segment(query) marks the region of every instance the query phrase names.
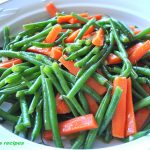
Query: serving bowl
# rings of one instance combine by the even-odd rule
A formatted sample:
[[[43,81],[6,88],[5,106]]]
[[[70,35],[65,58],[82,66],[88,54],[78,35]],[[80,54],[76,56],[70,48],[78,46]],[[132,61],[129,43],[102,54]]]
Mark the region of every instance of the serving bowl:
[[[135,12],[130,9],[124,9],[119,6],[111,5],[109,4],[111,3],[101,3],[97,0],[93,0],[92,2],[88,2],[84,0],[81,2],[78,0],[74,1],[68,0],[55,0],[54,2],[59,10],[68,13],[73,11],[79,13],[84,12],[88,12],[91,14],[101,14],[110,16],[122,21],[129,25],[138,25],[138,27],[143,28],[149,26],[150,22],[150,20],[142,15],[141,13]],[[13,13],[8,14],[4,17],[0,15],[0,19],[4,18],[0,24],[0,31],[2,28],[2,26],[7,25],[11,27],[11,33],[12,35],[20,31],[21,31],[22,25],[28,23],[44,20],[49,18],[49,17],[44,8],[44,5],[48,2],[46,1],[34,1],[30,2],[24,6],[22,4],[18,5],[17,4],[17,0],[13,1],[13,5],[10,7],[12,12]],[[132,142],[128,143],[125,144],[116,140],[113,140],[110,144],[106,144],[97,139],[94,145],[94,148],[105,150],[116,150],[135,149],[137,150],[142,148],[142,150],[146,150],[150,149],[150,136],[148,135]],[[22,138],[15,135],[8,130],[12,129],[8,123],[3,123],[5,124],[0,125],[0,141],[19,141],[24,142],[23,146],[16,146],[12,147],[11,145],[5,146],[0,144],[0,148],[9,150],[9,148],[11,149],[15,149],[19,148],[24,149],[30,148],[38,150],[39,149],[56,149],[53,147],[47,146],[34,143]],[[65,145],[67,147],[69,147],[69,144],[66,140]],[[7,104],[4,104],[3,107],[7,108]],[[0,43],[2,43],[2,39],[0,36]],[[9,6],[10,6],[12,2],[10,1]],[[51,146],[53,146],[53,143],[51,143]]]

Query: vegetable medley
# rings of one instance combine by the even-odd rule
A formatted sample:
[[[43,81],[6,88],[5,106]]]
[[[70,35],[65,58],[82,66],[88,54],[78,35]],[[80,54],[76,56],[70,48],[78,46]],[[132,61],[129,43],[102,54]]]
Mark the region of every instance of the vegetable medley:
[[[150,27],[141,31],[135,26],[128,26],[116,19],[100,15],[91,16],[87,13],[82,13],[78,14],[74,12],[68,14],[60,13],[52,2],[45,7],[52,18],[47,20],[23,25],[23,31],[14,36],[9,35],[9,27],[4,27],[3,32],[4,42],[3,47],[0,51],[0,106],[5,102],[12,103],[11,108],[7,111],[1,107],[0,112],[1,122],[5,121],[9,121],[14,124],[14,128],[13,132],[18,135],[23,134],[27,135],[30,130],[31,134],[28,138],[33,141],[41,135],[44,140],[54,140],[56,147],[63,147],[62,137],[72,135],[72,148],[75,149],[83,148],[88,149],[92,147],[96,138],[99,137],[108,143],[114,138],[126,142],[134,140],[150,133],[150,63]]]

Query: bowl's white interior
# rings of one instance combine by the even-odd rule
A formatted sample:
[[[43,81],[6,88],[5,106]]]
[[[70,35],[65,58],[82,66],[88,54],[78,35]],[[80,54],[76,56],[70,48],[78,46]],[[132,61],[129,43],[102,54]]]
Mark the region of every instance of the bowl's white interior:
[[[101,5],[95,4],[89,5],[84,3],[84,5],[80,4],[71,4],[59,5],[58,7],[61,11],[68,12],[73,12],[71,11],[78,12],[88,12],[91,14],[104,14],[108,15],[125,22],[126,24],[131,25],[136,25],[140,27],[140,28],[147,27],[150,23],[149,21],[131,12],[126,10],[122,10],[116,7],[116,8],[106,5]],[[7,21],[7,25],[10,25],[12,34],[16,34],[18,32],[22,29],[22,25],[24,24],[47,19],[49,17],[45,11],[44,12],[43,6],[38,5],[34,6],[35,9],[30,9],[33,8],[32,6],[31,6],[24,8],[24,11],[22,11],[21,10],[20,15],[16,14],[17,18],[16,16],[13,20]],[[108,145],[109,144],[105,144],[99,140],[97,140],[94,145],[94,148],[106,147],[111,146],[109,147],[116,145],[121,144],[121,142],[114,140]],[[26,13],[23,12],[26,10]],[[129,143],[130,144],[134,142]],[[134,143],[136,143],[135,141]],[[125,145],[127,145],[126,143]]]

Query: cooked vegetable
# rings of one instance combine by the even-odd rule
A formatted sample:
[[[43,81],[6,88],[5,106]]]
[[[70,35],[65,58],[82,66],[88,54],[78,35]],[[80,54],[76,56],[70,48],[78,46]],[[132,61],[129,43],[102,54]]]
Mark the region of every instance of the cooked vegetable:
[[[128,27],[127,25],[116,19],[98,14],[92,16],[86,12],[78,14],[74,12],[69,13],[59,12],[53,2],[46,4],[46,10],[51,18],[47,20],[30,23],[23,25],[23,31],[12,36],[8,26],[3,28],[3,47],[0,51],[0,123],[7,121],[14,125],[14,133],[18,135],[22,135],[34,142],[41,135],[46,141],[53,140],[56,147],[62,148],[66,145],[63,139],[71,139],[71,149],[89,149],[93,147],[95,141],[103,139],[104,142],[109,143],[114,138],[120,138],[121,141],[128,142],[146,135],[150,133],[149,129],[150,105],[150,65],[149,61],[150,57],[150,28],[141,30],[135,26]]]

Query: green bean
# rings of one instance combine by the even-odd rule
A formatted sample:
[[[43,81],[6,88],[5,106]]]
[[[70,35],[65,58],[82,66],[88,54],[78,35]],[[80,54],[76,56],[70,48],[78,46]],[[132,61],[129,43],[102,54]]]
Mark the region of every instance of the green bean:
[[[96,81],[102,85],[103,85],[107,84],[105,83],[108,82],[108,80],[100,74],[96,73],[95,72],[92,76]]]
[[[50,117],[48,103],[48,99],[49,95],[47,94],[45,88],[46,90],[46,85],[45,76],[43,70],[43,66],[40,67],[41,73],[42,87],[43,101],[44,99],[43,104],[43,117],[45,130],[50,130],[51,128]]]
[[[21,79],[21,74],[15,73],[13,73],[11,74],[5,78],[5,83],[10,83],[8,84],[16,82]]]
[[[9,121],[13,123],[16,123],[18,121],[18,117],[15,116],[10,114],[9,113],[4,111],[1,109],[0,110],[0,117],[1,117],[5,120]]]
[[[88,103],[83,93],[81,91],[78,93],[78,97],[81,104],[86,114],[89,114],[89,108]]]
[[[26,81],[28,81],[30,83],[29,81],[34,80],[40,76],[40,71],[34,73],[30,76],[26,76]],[[27,84],[27,85],[30,89],[31,85],[31,84]]]
[[[150,96],[147,97],[143,99],[142,99],[136,103],[135,103],[134,107],[134,111],[136,111],[145,107],[150,106]]]
[[[46,80],[46,89],[48,95],[50,95],[46,98],[48,98],[48,102],[49,112],[46,112],[50,114],[50,119],[52,130],[53,135],[55,144],[57,147],[63,147],[62,141],[60,135],[59,130],[57,117],[56,106],[55,96],[54,93],[52,83],[50,79],[46,79],[45,82]]]
[[[9,27],[7,26],[6,25],[3,29],[3,35],[4,41],[3,50],[6,50],[7,49],[7,45],[8,45],[10,41],[9,34]]]
[[[7,68],[0,68],[0,75],[4,73],[3,72],[7,70]]]
[[[71,148],[72,149],[80,149],[80,148],[84,143],[85,139],[87,135],[87,132],[82,132],[84,133],[80,133],[80,134],[76,140],[73,144]]]
[[[65,49],[66,52],[75,52],[83,47],[81,47],[82,45],[77,43],[73,43],[69,44],[71,43],[65,45],[67,46]]]
[[[66,81],[60,69],[58,64],[57,63],[53,63],[52,66],[52,68],[61,85],[66,95],[70,90],[69,86],[68,86]],[[84,110],[83,110],[78,102],[75,97],[71,97],[73,98],[69,99],[79,113],[80,115],[84,115],[85,114]]]
[[[75,23],[77,24],[63,24],[62,27],[64,29],[68,29],[77,28],[81,28],[81,24],[79,23]]]
[[[27,94],[34,94],[40,87],[42,83],[41,77],[40,75],[29,89],[27,92]]]
[[[64,95],[65,93],[62,88],[58,82],[58,81],[54,75],[53,74],[52,68],[48,66],[45,66],[44,71],[51,81],[57,90],[61,95]],[[74,116],[78,116],[78,114],[76,110],[70,101],[67,100],[69,99],[64,98],[64,100],[70,109],[71,111],[74,115]]]
[[[103,134],[102,133],[106,128],[110,122],[114,114],[120,98],[122,94],[122,89],[118,86],[117,86],[114,93],[112,97],[109,105],[107,110],[105,114],[105,116],[103,120],[104,120],[102,125],[100,126],[99,131],[99,135]]]
[[[104,140],[106,143],[110,143],[110,142],[113,138],[111,132],[111,123],[110,123],[107,128],[105,132],[105,135]]]
[[[12,106],[8,111],[8,113],[13,114],[14,114],[21,108],[19,107],[20,105],[18,101],[16,103],[12,105]]]
[[[126,58],[127,57],[122,56],[122,53],[117,51],[115,51],[115,54],[120,57],[123,61],[126,68],[127,69],[123,70],[123,73],[122,71],[121,76],[126,77],[128,77],[130,75],[132,68],[131,62]]]
[[[53,43],[51,44],[47,43],[37,42],[33,41],[32,43],[31,41],[32,46],[35,46],[41,48],[50,48],[56,45]]]
[[[95,118],[97,122],[99,128],[101,126],[103,119],[104,121],[104,116],[110,101],[111,90],[109,88],[108,91],[104,97],[96,113]],[[85,149],[90,149],[92,146],[95,140],[96,136],[98,132],[98,129],[94,129],[94,130],[89,131],[87,136],[86,139],[84,146]]]
[[[85,57],[75,63],[76,68],[77,67],[81,67],[80,68],[84,66],[90,59],[93,55],[98,53],[99,51],[99,47],[94,47]]]
[[[32,75],[33,73],[39,71],[39,66],[34,66],[36,67],[32,67],[30,68],[25,70],[22,74],[24,76]]]
[[[36,59],[41,61],[45,64],[47,65],[51,65],[52,63],[52,61],[53,59],[47,57],[41,54],[37,54],[39,55],[36,55]]]
[[[15,43],[14,43],[12,47],[15,48],[21,47],[22,46],[28,43],[30,43],[30,42],[42,37],[44,37],[51,31],[52,27],[49,28],[41,32],[36,34],[36,35],[33,36],[28,38],[21,41],[19,41]]]
[[[136,134],[130,136],[122,140],[124,142],[130,142],[137,139],[142,137],[145,136],[150,133],[150,129],[142,131],[136,133]]]
[[[92,25],[93,25],[96,20],[94,17],[93,19],[89,20],[83,27],[80,31],[78,35],[75,39],[76,42],[79,38],[80,40],[88,28]]]
[[[7,94],[2,94],[0,97],[0,106],[6,99],[7,101],[8,95]]]
[[[34,96],[31,103],[29,107],[28,114],[32,114],[37,106],[40,100],[41,93],[39,89],[37,92],[35,92]]]
[[[141,67],[135,66],[133,67],[135,71],[139,74],[141,74],[149,77],[150,75],[150,69],[148,68]]]
[[[122,34],[121,33],[120,38],[121,42],[125,43],[129,43],[130,42],[128,37],[126,35]]]
[[[136,91],[140,94],[145,97],[149,96],[149,95],[143,88],[136,80],[132,78],[132,82],[133,88],[135,88]]]
[[[138,77],[137,80],[140,84],[146,84],[148,79],[149,78],[143,77]]]
[[[29,66],[19,66],[13,65],[15,66],[11,67],[12,71],[16,73],[21,73],[27,69],[29,69]]]
[[[27,92],[27,89],[23,90],[21,90],[16,92],[16,96],[17,98],[20,97],[25,96]]]
[[[0,78],[0,81],[10,74],[12,73],[12,72],[11,68],[8,68],[8,69],[4,71]]]
[[[31,123],[29,114],[28,113],[28,106],[26,100],[24,96],[20,97],[19,98],[20,106],[22,114],[23,120],[23,125],[27,127],[31,127]]]
[[[125,57],[126,59],[127,55],[126,50],[125,49],[119,38],[119,36],[116,30],[116,28],[113,20],[110,18],[110,22],[112,29],[112,30],[114,34],[115,39],[117,43],[119,50],[122,54],[122,57]]]
[[[110,53],[112,51],[114,40],[112,33],[111,32],[110,40],[111,38],[111,43],[107,50],[100,60],[89,68],[76,82],[74,86],[72,88],[67,95],[68,98],[70,98],[74,97],[76,93],[80,90],[91,75],[96,71],[98,67],[100,67],[106,58]]]
[[[36,109],[36,113],[34,125],[31,135],[31,141],[34,141],[39,135],[42,128],[42,104],[43,104],[41,100],[41,104],[40,102]]]
[[[68,57],[67,56],[66,60],[74,60],[81,56],[86,55],[90,50],[91,46],[84,46],[84,47],[77,51],[73,53]]]
[[[51,18],[51,19],[45,21],[33,23],[23,25],[23,28],[26,30],[37,28],[42,28],[42,29],[48,25],[48,24],[52,24],[53,25],[57,23],[57,20],[55,18]]]
[[[150,33],[150,27],[149,27],[145,29],[136,35],[134,37],[135,40],[140,39],[146,35]]]

